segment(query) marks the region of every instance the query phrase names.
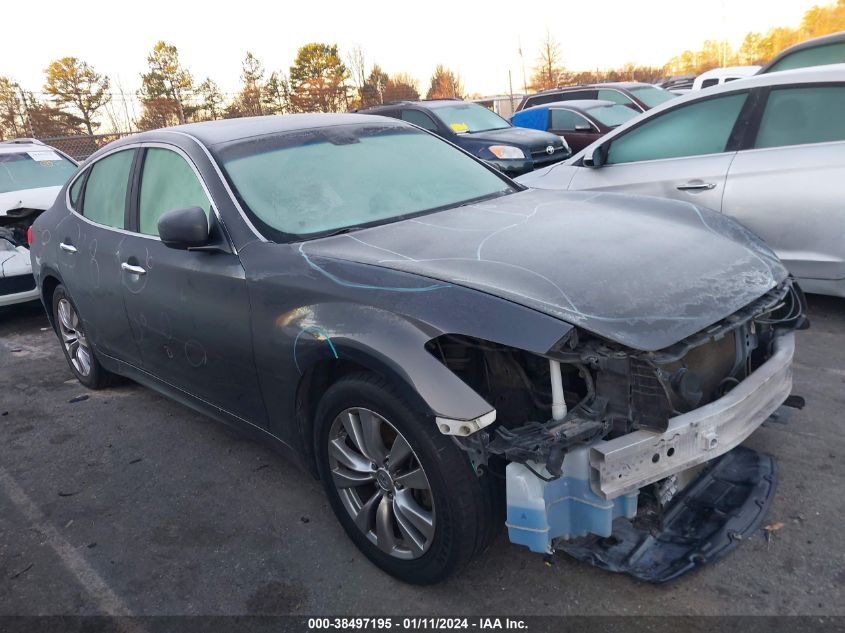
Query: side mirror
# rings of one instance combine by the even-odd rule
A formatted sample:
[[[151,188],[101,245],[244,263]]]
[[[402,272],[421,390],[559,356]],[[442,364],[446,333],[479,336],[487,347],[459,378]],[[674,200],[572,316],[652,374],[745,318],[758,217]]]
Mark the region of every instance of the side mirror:
[[[199,207],[188,207],[167,212],[158,219],[158,230],[161,241],[168,247],[178,249],[186,249],[202,247],[208,244],[210,237],[210,230],[207,214]]]
[[[578,132],[588,132],[592,130],[592,126],[588,123],[578,123],[574,126],[574,130]]]
[[[583,162],[584,166],[595,168],[599,168],[606,164],[607,154],[607,147],[604,145],[600,145],[594,149],[592,155],[584,157]]]

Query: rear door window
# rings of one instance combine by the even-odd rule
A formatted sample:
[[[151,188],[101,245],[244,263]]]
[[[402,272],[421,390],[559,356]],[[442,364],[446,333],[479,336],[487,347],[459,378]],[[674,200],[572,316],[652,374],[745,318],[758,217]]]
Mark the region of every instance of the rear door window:
[[[839,141],[845,141],[845,86],[818,86],[799,88],[774,88],[769,95],[761,120],[755,144],[755,148],[766,148]]]
[[[92,165],[90,171],[85,188],[81,211],[82,215],[93,222],[114,228],[125,229],[125,217],[127,193],[129,186],[129,177],[135,153],[134,149],[117,152],[99,160]]]

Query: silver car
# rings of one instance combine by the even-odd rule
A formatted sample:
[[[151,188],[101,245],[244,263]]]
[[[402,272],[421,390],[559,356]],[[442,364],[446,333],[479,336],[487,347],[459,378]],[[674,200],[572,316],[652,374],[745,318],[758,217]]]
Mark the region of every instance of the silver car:
[[[562,163],[523,176],[517,180],[533,188],[615,191],[672,198],[712,208],[740,221],[767,241],[807,292],[845,296],[845,63],[827,66],[765,74],[724,84],[673,100],[632,119]]]

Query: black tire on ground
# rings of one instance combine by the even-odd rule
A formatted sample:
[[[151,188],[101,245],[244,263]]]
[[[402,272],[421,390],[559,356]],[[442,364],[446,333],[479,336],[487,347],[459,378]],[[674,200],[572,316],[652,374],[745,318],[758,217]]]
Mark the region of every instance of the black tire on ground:
[[[424,585],[438,582],[459,571],[476,555],[486,549],[500,529],[504,509],[500,493],[502,488],[488,475],[476,477],[467,455],[448,437],[440,433],[433,421],[418,413],[381,377],[368,373],[356,373],[343,378],[329,388],[322,398],[317,409],[315,424],[315,448],[320,476],[335,514],[352,541],[376,565],[391,575],[408,583]],[[356,524],[341,500],[332,475],[329,453],[331,427],[338,415],[350,408],[368,409],[388,421],[408,442],[428,480],[435,516],[434,534],[426,551],[419,558],[399,559],[379,549]]]
[[[86,376],[76,368],[63,341],[59,312],[59,303],[64,299],[68,301],[77,315],[79,314],[72,299],[64,286],[60,284],[55,287],[52,297],[52,311],[54,328],[59,339],[61,347],[70,368],[79,382],[91,389],[102,389],[113,385],[116,381],[116,376],[102,367],[95,355],[94,350],[90,348],[90,370]],[[85,332],[80,318],[79,328]]]

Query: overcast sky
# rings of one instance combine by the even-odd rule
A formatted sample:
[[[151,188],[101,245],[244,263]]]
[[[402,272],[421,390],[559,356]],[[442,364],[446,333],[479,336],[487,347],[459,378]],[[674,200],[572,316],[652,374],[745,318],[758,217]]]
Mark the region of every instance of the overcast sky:
[[[797,25],[805,10],[815,3],[809,0],[609,0],[598,2],[527,0],[520,2],[434,0],[381,2],[317,0],[291,2],[162,0],[52,0],[44,1],[6,0],[3,4],[3,25],[0,35],[0,74],[12,77],[28,89],[38,92],[43,84],[43,70],[55,57],[74,56],[85,60],[130,91],[137,90],[148,52],[159,38],[177,46],[183,63],[198,81],[210,75],[227,94],[238,90],[241,61],[248,49],[270,70],[289,68],[300,45],[314,41],[337,43],[344,55],[356,43],[363,47],[369,65],[376,60],[388,73],[409,72],[418,79],[424,92],[434,66],[441,62],[461,73],[467,92],[487,94],[508,92],[508,70],[513,73],[514,92],[522,85],[522,67],[517,49],[521,40],[528,75],[547,27],[560,46],[567,69],[580,70],[619,66],[627,62],[659,66],[685,49],[698,49],[705,38],[727,38],[737,46],[748,31],[764,31],[773,26]]]

